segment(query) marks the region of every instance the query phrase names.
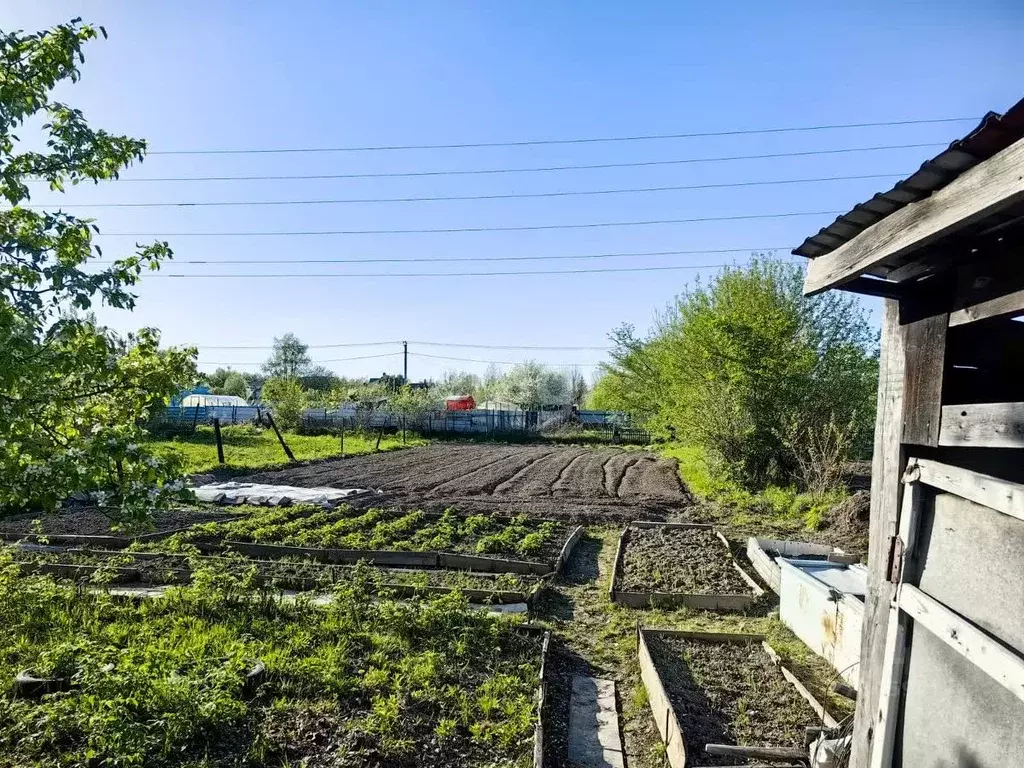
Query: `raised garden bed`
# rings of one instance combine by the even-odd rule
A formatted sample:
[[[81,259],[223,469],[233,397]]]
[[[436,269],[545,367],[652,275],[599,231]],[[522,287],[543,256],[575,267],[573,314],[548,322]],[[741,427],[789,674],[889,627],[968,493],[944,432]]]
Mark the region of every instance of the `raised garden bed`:
[[[805,728],[821,726],[832,728],[838,724],[781,661],[761,635],[692,632],[638,628],[638,651],[641,674],[655,721],[672,768],[691,768],[695,766],[737,765],[737,757],[709,753],[706,745],[715,744],[792,750],[793,757],[802,752],[806,761]]]
[[[156,553],[117,553],[105,551],[69,550],[61,552],[15,552],[22,574],[43,574],[74,581],[122,585],[170,585],[191,583],[193,567],[206,565],[221,569],[240,577],[255,571],[249,582],[255,586],[298,591],[325,590],[356,577],[356,567],[331,565],[307,561],[262,561],[231,557],[190,556]],[[461,571],[392,569],[373,569],[369,575],[371,590],[401,598],[447,594],[459,589],[471,603],[512,605],[522,603],[531,606],[543,584],[543,578],[527,575],[478,573]]]
[[[183,589],[159,609],[88,593],[65,583],[45,585],[0,569],[0,617],[9,631],[0,634],[0,711],[5,712],[3,755],[11,765],[61,763],[224,767],[240,764],[441,765],[463,768],[533,763],[542,695],[543,628],[519,628],[508,619],[472,610],[444,597],[425,604],[409,604],[339,589],[330,605],[267,600],[239,600],[233,580]],[[16,700],[15,678],[25,671],[23,689],[39,681],[54,681],[58,693],[32,688],[33,698]]]
[[[780,594],[781,582],[781,570],[776,560],[777,556],[792,559],[809,559],[850,564],[858,562],[857,556],[847,554],[841,550],[827,545],[750,537],[748,539],[746,553],[755,571],[776,594]]]
[[[151,548],[167,552],[190,545],[206,553],[230,551],[257,558],[304,558],[321,562],[341,564],[363,561],[373,565],[501,572],[541,575],[558,571],[582,533],[582,526],[573,528],[559,521],[479,515],[463,517],[450,510],[440,515],[384,509],[355,510],[345,507],[330,511],[306,512],[290,516],[287,511],[254,512],[244,520],[197,526]]]
[[[0,519],[0,540],[15,541],[35,541],[45,539],[52,543],[118,547],[127,546],[136,541],[151,541],[185,530],[197,524],[233,520],[239,517],[238,513],[193,508],[161,510],[153,513],[152,530],[132,531],[113,531],[114,521],[96,507],[70,506],[55,512],[42,514],[37,513],[23,514]]]
[[[733,557],[727,540],[710,525],[635,521],[625,529],[620,537],[614,564],[609,594],[611,601],[635,608],[684,606],[702,610],[746,610],[765,592],[739,565]]]

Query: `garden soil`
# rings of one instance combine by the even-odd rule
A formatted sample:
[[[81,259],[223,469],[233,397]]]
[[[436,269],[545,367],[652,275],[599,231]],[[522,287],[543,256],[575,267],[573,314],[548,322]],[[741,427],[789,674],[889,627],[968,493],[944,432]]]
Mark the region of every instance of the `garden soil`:
[[[353,501],[353,505],[372,506],[394,505],[436,511],[452,506],[465,513],[494,512],[511,515],[525,513],[534,518],[566,518],[581,522],[587,521],[679,518],[692,501],[680,482],[677,461],[645,452],[612,448],[592,449],[572,446],[494,445],[438,443],[422,448],[323,461],[248,475],[246,481],[302,486],[367,487],[379,492],[373,496]]]
[[[759,643],[727,643],[705,642],[675,637],[647,636],[652,658],[679,719],[684,723],[684,734],[688,763],[704,766],[735,764],[737,758],[712,756],[705,753],[705,745],[711,743],[751,746],[779,746],[802,747],[805,726],[821,725],[818,716],[772,662]]]
[[[684,529],[638,528],[630,527],[617,589],[633,592],[661,592],[695,594],[749,594],[751,589],[734,568],[731,553],[711,529]]]

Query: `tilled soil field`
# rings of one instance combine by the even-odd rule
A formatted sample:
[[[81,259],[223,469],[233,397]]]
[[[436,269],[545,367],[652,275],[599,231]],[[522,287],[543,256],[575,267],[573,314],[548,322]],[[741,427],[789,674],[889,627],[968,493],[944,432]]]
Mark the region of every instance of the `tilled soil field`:
[[[703,594],[750,594],[751,588],[734,568],[731,554],[711,529],[671,529],[630,527],[619,577],[619,587],[625,591]]]
[[[308,487],[368,487],[382,492],[371,501],[377,507],[384,501],[429,510],[455,506],[462,512],[498,511],[504,514],[528,513],[532,517],[562,517],[624,520],[677,514],[690,500],[679,479],[677,461],[648,453],[610,448],[591,449],[579,447],[458,444],[435,444],[425,448],[332,460],[248,475],[245,480]]]
[[[705,766],[735,764],[737,758],[712,756],[705,752],[706,744],[713,743],[749,746],[803,746],[804,726],[820,725],[819,718],[809,704],[783,676],[758,643],[731,643],[707,642],[684,638],[649,635],[648,642],[652,658],[683,728],[688,764]]]

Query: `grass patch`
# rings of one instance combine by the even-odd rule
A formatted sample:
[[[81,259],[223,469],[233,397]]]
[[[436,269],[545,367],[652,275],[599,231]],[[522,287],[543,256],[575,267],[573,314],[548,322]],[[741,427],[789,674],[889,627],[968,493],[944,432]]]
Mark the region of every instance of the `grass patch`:
[[[191,474],[230,470],[242,471],[288,464],[288,460],[273,431],[249,426],[230,426],[222,428],[226,466],[218,463],[215,435],[212,427],[198,426],[194,434],[166,439],[152,439],[147,443],[161,455],[178,455],[184,460],[184,472]],[[325,435],[312,436],[289,433],[283,436],[298,461],[332,458],[341,455],[341,444],[339,436]],[[376,449],[377,434],[357,433],[345,434],[345,456],[373,453]],[[428,440],[408,435],[405,444],[399,434],[382,436],[379,450],[384,451],[427,445]]]
[[[298,765],[327,758],[336,766],[384,765],[521,766],[530,765],[541,638],[517,631],[509,618],[470,610],[460,595],[406,603],[373,596],[356,578],[338,586],[331,605],[279,601],[220,571],[194,572],[193,586],[173,589],[167,598],[137,603],[117,602],[104,593],[83,592],[45,577],[24,577],[0,554],[0,678],[9,681],[22,669],[67,680],[66,690],[36,698],[16,698],[8,684],[0,688],[0,764],[6,767],[90,765],[143,766],[161,768]],[[265,664],[265,673],[252,682],[245,679],[257,660]]]
[[[752,492],[742,488],[717,472],[705,449],[675,443],[656,447],[661,454],[678,460],[681,479],[693,494],[716,505],[725,522],[738,529],[745,529],[755,526],[763,533],[768,529],[775,533],[813,532],[820,528],[828,510],[847,496],[847,491],[839,489],[822,494],[803,493],[792,487],[769,486],[760,492]]]

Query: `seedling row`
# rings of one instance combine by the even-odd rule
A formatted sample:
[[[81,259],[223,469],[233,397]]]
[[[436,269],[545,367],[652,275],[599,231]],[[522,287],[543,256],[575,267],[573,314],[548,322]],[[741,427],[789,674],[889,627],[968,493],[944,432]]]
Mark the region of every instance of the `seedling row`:
[[[40,552],[13,550],[12,554],[22,572],[28,574],[41,573],[82,583],[128,585],[173,585],[191,583],[194,570],[208,568],[227,573],[253,586],[292,590],[330,590],[356,579],[368,579],[375,592],[386,592],[399,596],[440,593],[459,589],[471,602],[522,603],[531,602],[542,581],[539,577],[509,573],[494,574],[460,571],[403,569],[329,565],[307,560],[260,561],[239,557],[213,557],[141,552],[131,553],[73,550],[58,552]]]

